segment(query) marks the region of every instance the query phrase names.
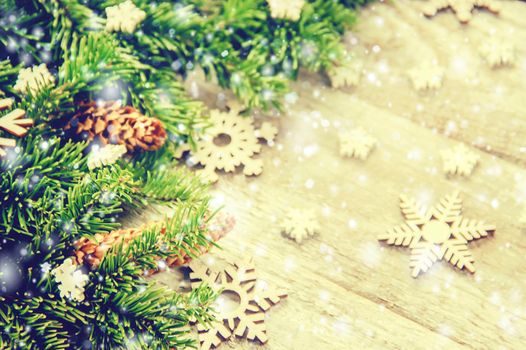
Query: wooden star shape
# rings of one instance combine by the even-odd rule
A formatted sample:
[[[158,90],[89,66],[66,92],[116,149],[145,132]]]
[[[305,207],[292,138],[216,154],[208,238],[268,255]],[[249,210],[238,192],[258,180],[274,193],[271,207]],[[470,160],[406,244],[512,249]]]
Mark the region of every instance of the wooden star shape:
[[[472,174],[474,168],[478,163],[480,156],[470,150],[463,144],[458,145],[449,149],[441,151],[441,155],[443,162],[443,167],[444,171],[448,174],[453,175],[457,174],[463,176],[468,176]]]
[[[379,236],[378,239],[390,245],[410,247],[411,251],[410,266],[412,270],[412,276],[416,278],[421,272],[426,272],[437,260],[446,260],[460,269],[466,268],[471,273],[475,273],[474,259],[466,244],[473,240],[486,237],[496,230],[495,226],[486,224],[481,221],[466,219],[461,215],[462,209],[462,202],[459,196],[459,192],[454,192],[453,194],[446,196],[433,208],[427,211],[423,211],[419,209],[414,199],[410,199],[403,194],[400,198],[400,205],[402,213],[405,218],[405,223],[389,230],[384,234]]]
[[[468,23],[472,17],[472,11],[476,8],[484,8],[493,13],[498,14],[501,8],[500,4],[496,1],[492,0],[429,0],[426,4],[422,11],[425,16],[430,17],[435,16],[440,11],[449,8],[454,12],[457,18],[462,23]]]

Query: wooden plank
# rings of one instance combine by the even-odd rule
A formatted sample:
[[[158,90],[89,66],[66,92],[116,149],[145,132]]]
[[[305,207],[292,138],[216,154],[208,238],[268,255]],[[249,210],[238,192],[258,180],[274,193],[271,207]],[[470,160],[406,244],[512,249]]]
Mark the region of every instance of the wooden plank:
[[[281,127],[274,148],[264,147],[260,157],[264,162],[263,175],[246,179],[242,174],[222,175],[214,190],[214,198],[237,217],[235,230],[221,242],[223,250],[214,252],[214,257],[239,257],[247,254],[254,255],[260,278],[289,290],[288,299],[270,311],[266,320],[270,340],[267,349],[522,349],[526,343],[526,265],[524,259],[526,244],[518,219],[526,202],[526,171],[515,163],[524,162],[526,126],[522,109],[526,80],[522,61],[516,68],[493,70],[485,67],[478,56],[477,47],[491,28],[506,32],[512,30],[521,56],[526,52],[526,3],[506,1],[499,19],[487,13],[477,13],[469,26],[460,25],[451,14],[445,13],[430,21],[418,15],[418,1],[400,1],[388,4],[374,4],[362,14],[355,35],[359,38],[354,50],[365,59],[366,76],[358,87],[337,91],[327,88],[324,78],[304,74],[294,88],[300,100],[286,108],[286,115],[272,121]],[[379,244],[377,235],[403,221],[397,199],[402,192],[417,198],[419,203],[430,205],[457,188],[462,193],[465,216],[497,225],[495,237],[469,243],[477,270],[474,275],[459,271],[444,262],[438,262],[425,274],[416,279],[410,276],[409,251]],[[289,207],[316,209],[322,226],[322,233],[300,245],[279,235],[279,221]],[[439,151],[458,144],[456,140],[476,145],[472,149],[481,156],[480,163],[470,178],[450,178],[442,173]],[[436,92],[418,93],[412,88],[406,76],[407,69],[426,57],[436,57],[447,66],[444,86]],[[340,158],[336,134],[343,128],[362,126],[380,141],[367,161]],[[181,286],[182,274],[177,270],[159,274],[154,278],[174,288]],[[217,91],[194,83],[191,91],[214,107]],[[245,341],[235,341],[229,347],[237,349],[256,349],[261,347]]]
[[[365,75],[360,85],[347,91],[351,94],[382,108],[388,108],[396,114],[465,142],[474,144],[480,149],[514,161],[526,163],[526,140],[520,136],[526,134],[526,118],[522,106],[526,95],[526,22],[526,3],[517,1],[501,1],[503,8],[499,17],[484,11],[476,11],[469,25],[461,25],[450,11],[444,11],[431,19],[421,16],[419,8],[423,2],[401,0],[386,4],[376,3],[361,13],[357,27],[348,38],[349,48],[364,60]],[[516,44],[517,62],[514,67],[490,68],[479,54],[479,47],[492,33]],[[407,71],[419,63],[435,59],[446,69],[443,86],[436,91],[418,92],[413,89],[407,76]]]

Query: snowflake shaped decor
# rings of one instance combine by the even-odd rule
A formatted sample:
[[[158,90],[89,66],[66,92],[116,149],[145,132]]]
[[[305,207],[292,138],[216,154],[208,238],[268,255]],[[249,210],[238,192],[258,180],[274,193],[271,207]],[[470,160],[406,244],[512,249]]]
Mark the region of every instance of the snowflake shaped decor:
[[[358,128],[345,132],[339,133],[340,149],[340,155],[357,158],[364,160],[366,159],[373,148],[376,144],[377,140],[366,132],[363,128]]]
[[[492,68],[495,68],[501,66],[510,65],[510,66],[514,64],[516,59],[515,46],[504,38],[500,38],[492,37],[483,43],[480,47],[479,51],[481,55]]]
[[[135,31],[136,27],[146,18],[146,13],[142,10],[136,7],[136,5],[130,0],[128,0],[117,5],[108,7],[105,10],[107,18],[106,25],[106,31],[110,32],[115,31],[119,31],[131,34]]]
[[[16,109],[0,117],[0,129],[16,137],[22,137],[26,135],[29,127],[33,125],[33,120],[25,118],[25,111],[20,109]],[[0,158],[7,154],[4,148],[12,148],[16,146],[16,141],[15,139],[0,137]],[[8,109],[12,106],[13,101],[10,99],[0,99],[0,111]]]
[[[287,236],[299,243],[304,239],[315,234],[315,233],[320,231],[320,226],[313,211],[305,210],[292,209],[287,212],[286,216],[281,225],[282,232]]]
[[[436,15],[440,11],[449,8],[451,8],[460,22],[465,23],[469,22],[472,17],[472,11],[476,8],[484,8],[493,13],[498,14],[501,8],[500,4],[494,0],[429,0],[422,11],[425,16],[431,17]]]
[[[305,3],[305,0],[267,0],[270,10],[272,18],[286,19],[294,21],[298,21],[301,15],[302,10]]]
[[[361,77],[362,67],[363,69],[363,63],[358,61],[355,58],[352,62],[345,65],[334,67],[327,71],[332,87],[335,88],[354,86],[358,85]]]
[[[207,350],[219,346],[222,342],[235,337],[245,337],[250,340],[257,340],[265,344],[268,340],[265,324],[265,313],[272,306],[278,303],[282,298],[286,297],[286,293],[271,288],[263,289],[256,283],[257,277],[252,259],[245,259],[244,261],[231,264],[219,271],[214,270],[199,261],[195,261],[190,264],[191,271],[190,276],[192,288],[196,288],[204,282],[222,292],[218,299],[216,309],[218,313],[216,317],[219,322],[212,324],[210,328],[202,324],[197,325],[200,349]],[[236,304],[231,307],[225,307],[223,296],[230,295],[235,296]]]
[[[444,170],[447,174],[454,175],[456,174],[464,176],[469,176],[472,172],[478,161],[480,157],[475,153],[471,151],[463,144],[460,144],[450,149],[444,150],[440,153],[443,160]]]
[[[444,69],[436,64],[432,63],[424,63],[408,71],[408,75],[413,85],[416,90],[439,89],[442,85],[444,74]]]
[[[42,64],[28,68],[21,69],[18,75],[16,83],[13,88],[17,91],[24,94],[33,93],[31,94],[36,94],[47,87],[54,85],[55,79],[51,73],[48,70],[46,65],[42,63]]]
[[[101,148],[94,149],[89,153],[87,163],[89,170],[93,169],[107,165],[113,164],[125,154],[127,153],[127,149],[125,145],[120,145],[108,144]]]
[[[253,159],[253,156],[261,151],[261,145],[258,140],[260,138],[266,140],[270,145],[277,133],[277,129],[269,123],[263,123],[260,129],[255,129],[252,119],[243,117],[239,115],[237,109],[233,109],[227,113],[216,110],[210,111],[210,117],[211,127],[207,129],[207,133],[202,139],[197,142],[197,148],[192,154],[195,162],[204,166],[204,170],[201,170],[203,177],[211,182],[216,182],[218,177],[215,171],[220,170],[227,172],[234,172],[237,167],[243,165],[244,167],[243,173],[247,176],[262,174],[263,166],[263,162],[258,159]]]
[[[461,214],[462,208],[462,202],[457,191],[451,195],[444,197],[437,206],[425,212],[418,208],[415,201],[402,195],[400,205],[403,214],[406,220],[404,224],[388,230],[386,234],[380,236],[379,240],[391,245],[409,247],[411,251],[410,265],[413,277],[417,277],[421,272],[425,272],[438,260],[444,259],[461,269],[466,268],[470,273],[475,273],[474,259],[467,247],[467,242],[485,237],[496,230],[495,226],[486,224],[482,222],[463,218]]]
[[[55,280],[58,284],[59,291],[62,298],[71,298],[71,299],[79,302],[84,300],[84,288],[88,280],[88,276],[85,274],[73,264],[73,259],[68,258],[60,265],[51,271],[51,273],[55,278]]]

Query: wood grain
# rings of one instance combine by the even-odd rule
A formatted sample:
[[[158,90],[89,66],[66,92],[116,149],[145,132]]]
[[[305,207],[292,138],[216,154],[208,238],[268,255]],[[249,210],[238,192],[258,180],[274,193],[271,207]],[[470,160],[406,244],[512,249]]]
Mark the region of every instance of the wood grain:
[[[468,26],[461,26],[452,14],[445,12],[430,21],[419,15],[417,1],[398,1],[390,4],[375,4],[363,12],[354,34],[359,42],[352,47],[365,62],[366,76],[357,88],[331,91],[320,76],[305,75],[292,87],[298,95],[297,102],[288,106],[285,115],[271,120],[281,128],[274,148],[265,147],[259,157],[264,161],[263,175],[246,179],[242,174],[222,175],[214,190],[214,199],[237,217],[237,226],[221,243],[223,249],[210,255],[217,258],[253,255],[261,279],[289,290],[289,298],[268,312],[266,320],[270,342],[264,347],[242,340],[223,345],[224,348],[249,349],[524,349],[526,345],[526,236],[517,222],[526,198],[526,172],[520,164],[526,162],[526,117],[523,111],[526,83],[523,58],[526,51],[526,3],[505,2],[500,17],[478,12]],[[400,193],[415,196],[420,203],[429,205],[456,189],[461,191],[465,217],[482,220],[498,226],[494,237],[470,243],[477,271],[474,275],[460,271],[442,261],[415,280],[410,274],[409,251],[380,244],[376,237],[403,220],[398,203]],[[490,29],[513,31],[520,57],[517,67],[492,70],[484,65],[476,53],[476,42],[484,39]],[[322,226],[321,233],[299,245],[279,234],[279,221],[289,207],[316,209]],[[443,87],[436,92],[420,93],[414,91],[406,75],[407,69],[420,60],[434,55],[448,67]],[[482,157],[471,178],[448,177],[442,172],[439,151],[455,145],[463,141]],[[339,157],[337,137],[339,129],[361,126],[380,141],[366,161]],[[158,274],[155,279],[177,289],[182,278],[179,270]],[[213,106],[216,99],[215,91],[195,85],[194,92]],[[478,85],[454,72],[459,65],[456,56],[466,61],[463,72],[479,80]]]

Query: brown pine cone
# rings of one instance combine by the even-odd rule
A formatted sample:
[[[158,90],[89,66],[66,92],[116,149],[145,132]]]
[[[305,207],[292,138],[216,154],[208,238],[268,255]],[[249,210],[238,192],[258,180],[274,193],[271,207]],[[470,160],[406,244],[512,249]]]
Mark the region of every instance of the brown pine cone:
[[[65,130],[70,130],[75,134],[83,138],[91,141],[97,139],[103,144],[121,144],[126,146],[129,153],[138,150],[152,151],[161,148],[165,141],[167,136],[166,132],[162,124],[158,119],[145,116],[131,106],[121,106],[120,102],[105,102],[101,104],[92,101],[81,103],[69,123],[66,125]]]
[[[106,253],[112,246],[121,242],[126,246],[132,240],[140,235],[144,229],[157,225],[160,227],[160,232],[163,236],[166,232],[166,228],[163,223],[158,222],[145,225],[138,228],[116,230],[105,234],[96,234],[93,239],[86,238],[82,238],[75,242],[76,251],[75,256],[77,264],[86,264],[93,268],[98,267],[102,259]],[[235,220],[232,215],[218,213],[207,226],[207,234],[208,238],[215,242],[224,237],[227,233],[231,231],[235,223]],[[168,266],[179,266],[190,262],[191,258],[183,249],[177,253],[167,258],[166,262]],[[193,250],[193,255],[200,255],[204,254],[211,248],[211,244],[201,247],[197,250]]]

